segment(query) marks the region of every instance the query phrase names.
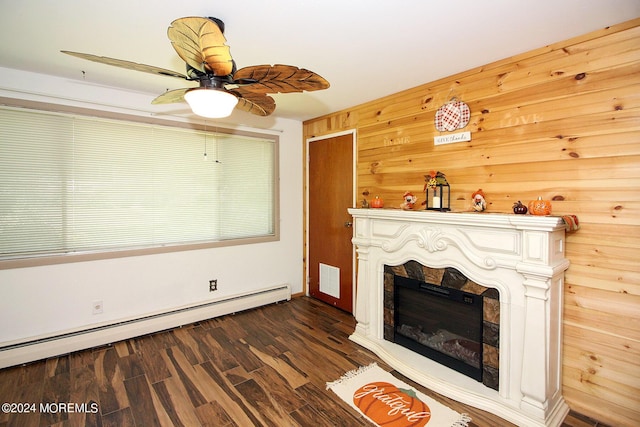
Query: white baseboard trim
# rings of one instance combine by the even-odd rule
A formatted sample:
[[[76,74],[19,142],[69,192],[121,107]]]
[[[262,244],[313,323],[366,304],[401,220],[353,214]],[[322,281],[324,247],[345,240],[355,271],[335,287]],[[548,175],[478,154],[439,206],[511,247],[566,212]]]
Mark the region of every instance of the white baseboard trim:
[[[291,289],[289,283],[263,289],[244,294],[238,294],[218,300],[192,306],[188,306],[135,318],[92,327],[85,329],[66,332],[16,343],[10,343],[0,347],[0,369],[94,347],[109,344],[134,337],[156,332],[216,317],[291,299]]]

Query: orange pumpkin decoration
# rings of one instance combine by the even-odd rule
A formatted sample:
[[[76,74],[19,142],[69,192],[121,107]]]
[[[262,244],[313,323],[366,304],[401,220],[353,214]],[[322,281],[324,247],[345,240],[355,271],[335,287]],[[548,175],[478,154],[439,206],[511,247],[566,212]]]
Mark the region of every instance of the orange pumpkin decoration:
[[[361,412],[378,425],[385,427],[423,427],[428,423],[431,417],[431,410],[425,403],[418,399],[414,391],[401,389],[390,383],[384,382],[374,382],[364,385],[356,390],[353,396],[354,405],[359,408]]]
[[[382,199],[378,196],[377,196],[371,201],[370,206],[373,208],[382,208],[384,205],[383,199]]]
[[[539,198],[528,203],[528,211],[533,215],[550,215],[552,211],[552,206],[550,200],[543,200],[542,197],[537,197]]]

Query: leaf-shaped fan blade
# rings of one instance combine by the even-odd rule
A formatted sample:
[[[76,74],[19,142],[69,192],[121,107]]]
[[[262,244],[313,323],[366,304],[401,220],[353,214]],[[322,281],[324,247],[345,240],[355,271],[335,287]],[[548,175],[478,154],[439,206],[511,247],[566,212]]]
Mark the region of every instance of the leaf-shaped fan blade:
[[[62,51],[60,52],[73,56],[91,61],[128,69],[160,75],[175,77],[184,79],[188,79],[188,77],[180,73],[162,68],[144,64],[141,64],[129,61],[83,53],[68,51]]]
[[[233,63],[229,46],[225,45],[226,40],[217,24],[210,19],[199,17],[185,17],[173,21],[167,32],[174,48],[180,57],[190,66],[207,74],[212,73],[216,76],[226,76],[232,73]]]
[[[175,103],[184,102],[184,94],[193,88],[182,88],[168,91],[159,96],[152,100],[151,104],[168,104]]]
[[[329,87],[329,82],[319,75],[311,71],[288,65],[261,65],[245,67],[239,70],[232,76],[235,81],[242,80],[254,80],[257,82],[243,87],[245,90],[258,93],[286,93],[321,90]]]
[[[262,94],[241,92],[235,90],[230,92],[239,97],[236,107],[237,109],[257,115],[262,116],[269,116],[276,108],[275,100],[270,96]]]

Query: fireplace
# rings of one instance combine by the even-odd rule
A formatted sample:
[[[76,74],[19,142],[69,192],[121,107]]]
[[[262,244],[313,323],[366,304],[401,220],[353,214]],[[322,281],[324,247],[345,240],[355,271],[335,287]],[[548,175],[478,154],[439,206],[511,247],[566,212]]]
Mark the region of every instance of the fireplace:
[[[464,403],[493,413],[518,425],[539,426],[560,426],[569,409],[561,394],[561,353],[562,297],[564,273],[569,264],[564,255],[565,227],[561,218],[525,215],[392,210],[388,209],[350,209],[355,224],[353,241],[358,255],[357,288],[355,314],[357,324],[351,339],[376,353],[397,371],[434,391]],[[478,320],[478,309],[470,310],[472,319],[457,319],[447,326],[409,314],[429,304],[429,311],[447,310],[446,304],[462,304],[451,311],[477,303],[482,303],[482,319]],[[451,354],[457,347],[459,356],[467,348],[466,356],[472,363],[463,362],[464,357],[436,356],[415,343],[425,339],[440,333]],[[468,333],[458,324],[475,323],[474,330]],[[452,287],[450,278],[443,281],[444,276],[456,277]],[[396,301],[400,298],[400,312],[396,313]],[[478,373],[476,360],[483,360]],[[405,301],[409,306],[409,313],[402,307]],[[493,306],[493,314],[486,313]],[[482,331],[478,337],[478,323]]]
[[[478,381],[482,381],[482,297],[451,288],[445,288],[417,280],[396,276],[394,280],[394,314],[393,342],[417,352]]]
[[[398,266],[384,265],[384,338],[412,350],[479,381],[493,389],[498,390],[499,320],[500,316],[499,294],[496,289],[479,285],[454,268],[435,269],[419,264],[414,260]]]

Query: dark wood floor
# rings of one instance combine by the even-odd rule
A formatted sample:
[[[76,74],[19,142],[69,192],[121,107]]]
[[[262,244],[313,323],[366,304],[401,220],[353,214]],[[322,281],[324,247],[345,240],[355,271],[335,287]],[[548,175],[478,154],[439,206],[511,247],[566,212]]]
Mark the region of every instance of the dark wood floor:
[[[337,379],[345,372],[376,361],[384,370],[393,370],[369,351],[347,340],[355,325],[352,316],[313,299],[301,297],[291,301],[205,321],[180,328],[21,366],[0,370],[0,402],[37,404],[36,412],[21,414],[0,413],[0,426],[119,426],[278,426],[367,426],[371,425],[325,387],[326,382]],[[512,426],[507,421],[435,394],[393,371],[394,375],[459,412],[466,412],[474,419],[470,425],[479,427]],[[49,402],[68,402],[74,404],[87,404],[85,411],[69,413],[61,409],[40,412],[39,404]],[[597,424],[572,414],[565,422],[565,427],[585,427]]]

